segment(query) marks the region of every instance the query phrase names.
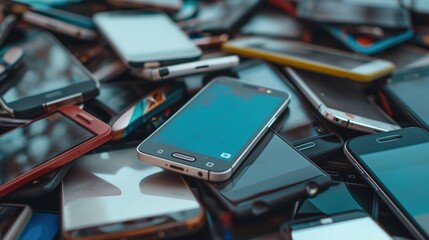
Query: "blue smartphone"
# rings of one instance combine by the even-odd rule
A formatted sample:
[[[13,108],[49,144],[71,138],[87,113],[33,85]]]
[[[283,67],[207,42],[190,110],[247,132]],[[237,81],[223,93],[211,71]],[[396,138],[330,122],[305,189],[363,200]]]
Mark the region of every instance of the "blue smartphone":
[[[358,53],[368,55],[376,54],[377,53],[406,41],[413,37],[413,30],[409,29],[386,37],[385,38],[373,40],[369,38],[356,36],[351,34],[344,30],[340,27],[332,24],[320,23],[320,26],[328,32],[334,37],[340,41],[352,50]]]

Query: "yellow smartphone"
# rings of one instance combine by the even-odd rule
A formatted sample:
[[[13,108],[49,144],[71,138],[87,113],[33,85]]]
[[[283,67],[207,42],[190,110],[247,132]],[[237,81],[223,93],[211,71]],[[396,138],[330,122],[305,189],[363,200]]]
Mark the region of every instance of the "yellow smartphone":
[[[276,63],[321,73],[349,79],[361,82],[369,82],[390,74],[394,69],[394,64],[388,61],[368,57],[329,48],[299,42],[283,40],[276,40],[260,37],[248,37],[231,40],[223,44],[223,49],[228,52],[238,54],[242,56],[259,58]]]

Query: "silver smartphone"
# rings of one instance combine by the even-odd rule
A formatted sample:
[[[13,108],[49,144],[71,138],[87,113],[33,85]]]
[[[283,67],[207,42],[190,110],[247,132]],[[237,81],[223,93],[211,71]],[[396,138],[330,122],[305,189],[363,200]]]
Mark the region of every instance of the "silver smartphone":
[[[102,34],[124,62],[130,67],[144,67],[145,63],[157,62],[162,63],[186,61],[194,60],[199,58],[202,52],[190,39],[165,13],[157,12],[129,11],[115,11],[111,12],[96,13],[93,19],[96,25]]]
[[[364,132],[372,133],[377,132],[383,132],[400,129],[400,126],[377,106],[373,100],[366,95],[365,90],[362,85],[339,78],[306,71],[293,69],[286,66],[286,71],[292,80],[307,98],[310,102],[325,119],[334,124],[342,127]]]
[[[147,80],[156,81],[189,75],[210,72],[217,71],[230,68],[238,65],[240,61],[239,57],[235,55],[231,56],[228,56],[216,58],[200,60],[198,61],[173,65],[157,68],[148,68],[132,69],[131,72],[132,75],[143,78]]]
[[[63,234],[66,239],[85,239],[94,238],[99,239],[128,238],[135,237],[160,238],[175,237],[187,234],[197,230],[205,224],[204,210],[186,183],[180,175],[155,166],[143,163],[135,157],[135,144],[133,147],[119,148],[114,148],[104,152],[89,154],[78,159],[63,181],[62,192],[62,218]]]
[[[236,79],[225,77],[218,77],[208,84],[172,117],[139,145],[137,149],[139,159],[163,168],[202,179],[216,182],[223,181],[231,177],[234,172],[263,135],[274,122],[279,115],[286,109],[290,99],[290,95],[282,91],[245,83]]]
[[[30,219],[32,215],[32,211],[30,207],[26,205],[20,204],[0,204],[0,239],[5,240],[13,240],[18,238],[23,230]]]

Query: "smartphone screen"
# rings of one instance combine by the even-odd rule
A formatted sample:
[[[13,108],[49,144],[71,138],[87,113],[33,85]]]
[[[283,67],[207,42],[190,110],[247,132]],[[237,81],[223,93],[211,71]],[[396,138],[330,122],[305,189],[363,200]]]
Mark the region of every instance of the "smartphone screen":
[[[0,184],[4,184],[44,163],[66,151],[94,137],[96,135],[59,112],[54,113],[31,123],[24,127],[15,129],[0,136]]]
[[[286,138],[289,142],[293,143],[319,136],[323,134],[329,133],[326,129],[322,128],[316,118],[313,116],[312,111],[309,106],[303,103],[303,99],[296,94],[295,93],[296,90],[282,80],[278,74],[281,74],[274,71],[270,65],[260,62],[247,67],[238,69],[236,73],[242,81],[272,88],[287,92],[290,94],[291,100],[288,106],[288,112],[282,128],[279,132],[282,136]]]
[[[70,55],[53,37],[42,32],[27,32],[25,40],[15,44],[24,49],[24,67],[16,74],[9,79],[7,84],[0,88],[1,98],[7,104],[31,97],[43,94],[56,90],[60,90],[71,85],[84,82],[91,81],[95,83],[91,76],[79,65],[72,60]],[[53,92],[51,96],[45,96],[55,101],[55,96],[65,97],[62,92]]]
[[[148,232],[163,229],[168,237],[168,226],[175,226],[176,231],[178,225],[189,227],[187,231],[195,230],[186,223],[192,220],[200,226],[204,223],[203,212],[197,200],[190,189],[179,174],[164,170],[158,167],[137,160],[135,154],[135,148],[127,148],[86,155],[78,159],[63,181],[62,197],[63,205],[63,228],[66,235],[73,237],[92,237],[114,233],[117,238],[122,231],[126,237],[127,232]],[[137,231],[145,228],[146,231]]]
[[[0,205],[0,238],[3,239],[5,238],[7,233],[9,232],[16,222],[21,216],[25,208],[23,208],[25,207]]]
[[[364,214],[354,214],[357,215],[365,215],[360,217],[351,216],[349,220],[346,214],[342,219],[337,219],[341,217],[324,218],[312,223],[301,224],[303,225],[307,225],[307,227],[292,225],[292,240],[311,240],[318,239],[341,240],[345,239],[354,240],[368,239],[387,240],[392,240],[392,238],[372,219]]]
[[[273,41],[268,43],[261,42],[251,43],[246,45],[246,47],[250,47],[259,50],[259,49],[265,51],[272,52],[276,54],[283,54],[319,63],[331,65],[332,64],[339,67],[346,69],[352,69],[371,62],[374,59],[368,59],[356,56],[352,54],[346,55],[315,48],[309,47],[303,44],[296,42],[289,42],[283,41],[275,42]]]
[[[400,101],[400,104],[403,104],[411,113],[416,115],[427,128],[429,125],[429,110],[427,107],[427,98],[428,100],[427,90],[429,86],[429,72],[425,67],[411,70],[392,76],[392,80],[386,87],[394,97]]]
[[[365,168],[370,170],[370,176],[383,187],[383,191],[388,193],[395,201],[399,205],[403,208],[420,227],[428,237],[429,235],[429,207],[427,203],[429,202],[429,192],[420,184],[429,181],[429,177],[427,173],[429,169],[429,163],[427,160],[429,145],[428,141],[411,145],[395,146],[395,148],[360,154],[358,159],[364,164]]]
[[[373,25],[382,27],[399,28],[406,28],[410,27],[410,19],[406,9],[399,7],[371,6],[348,3],[344,1],[330,0],[318,1],[320,0],[307,0],[305,1],[300,1],[298,15],[308,18],[320,21],[327,22],[345,24],[360,24]]]
[[[205,161],[217,162],[216,164],[223,167],[227,166],[231,167],[237,159],[241,157],[248,147],[266,126],[288,100],[288,95],[284,93],[243,83],[235,79],[225,78],[219,78],[211,83],[183,108],[169,121],[140,145],[139,150],[143,152],[156,153],[159,149],[163,150],[162,157],[166,157],[175,152],[182,153],[193,157],[196,163],[206,165]]]
[[[374,102],[369,99],[365,92],[364,87],[356,83],[342,79],[325,75],[315,73],[301,70],[294,70],[308,87],[328,108],[344,112],[374,120],[386,123],[390,123],[396,125],[393,121],[376,106]]]
[[[118,53],[125,60],[131,65],[138,67],[142,66],[144,62],[176,61],[181,60],[200,57],[201,51],[189,38],[184,32],[179,29],[176,25],[166,14],[160,13],[148,13],[132,11],[122,11],[124,12],[101,13],[95,15],[94,21]]]

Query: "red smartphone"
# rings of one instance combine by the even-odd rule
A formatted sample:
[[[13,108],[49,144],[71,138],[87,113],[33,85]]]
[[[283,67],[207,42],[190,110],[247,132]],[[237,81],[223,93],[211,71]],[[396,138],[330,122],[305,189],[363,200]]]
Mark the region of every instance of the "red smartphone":
[[[42,116],[34,121],[12,130],[0,136],[0,197],[5,195],[28,182],[41,176],[67,163],[102,144],[110,140],[112,135],[110,126],[87,113],[76,106],[65,106],[55,111]]]

